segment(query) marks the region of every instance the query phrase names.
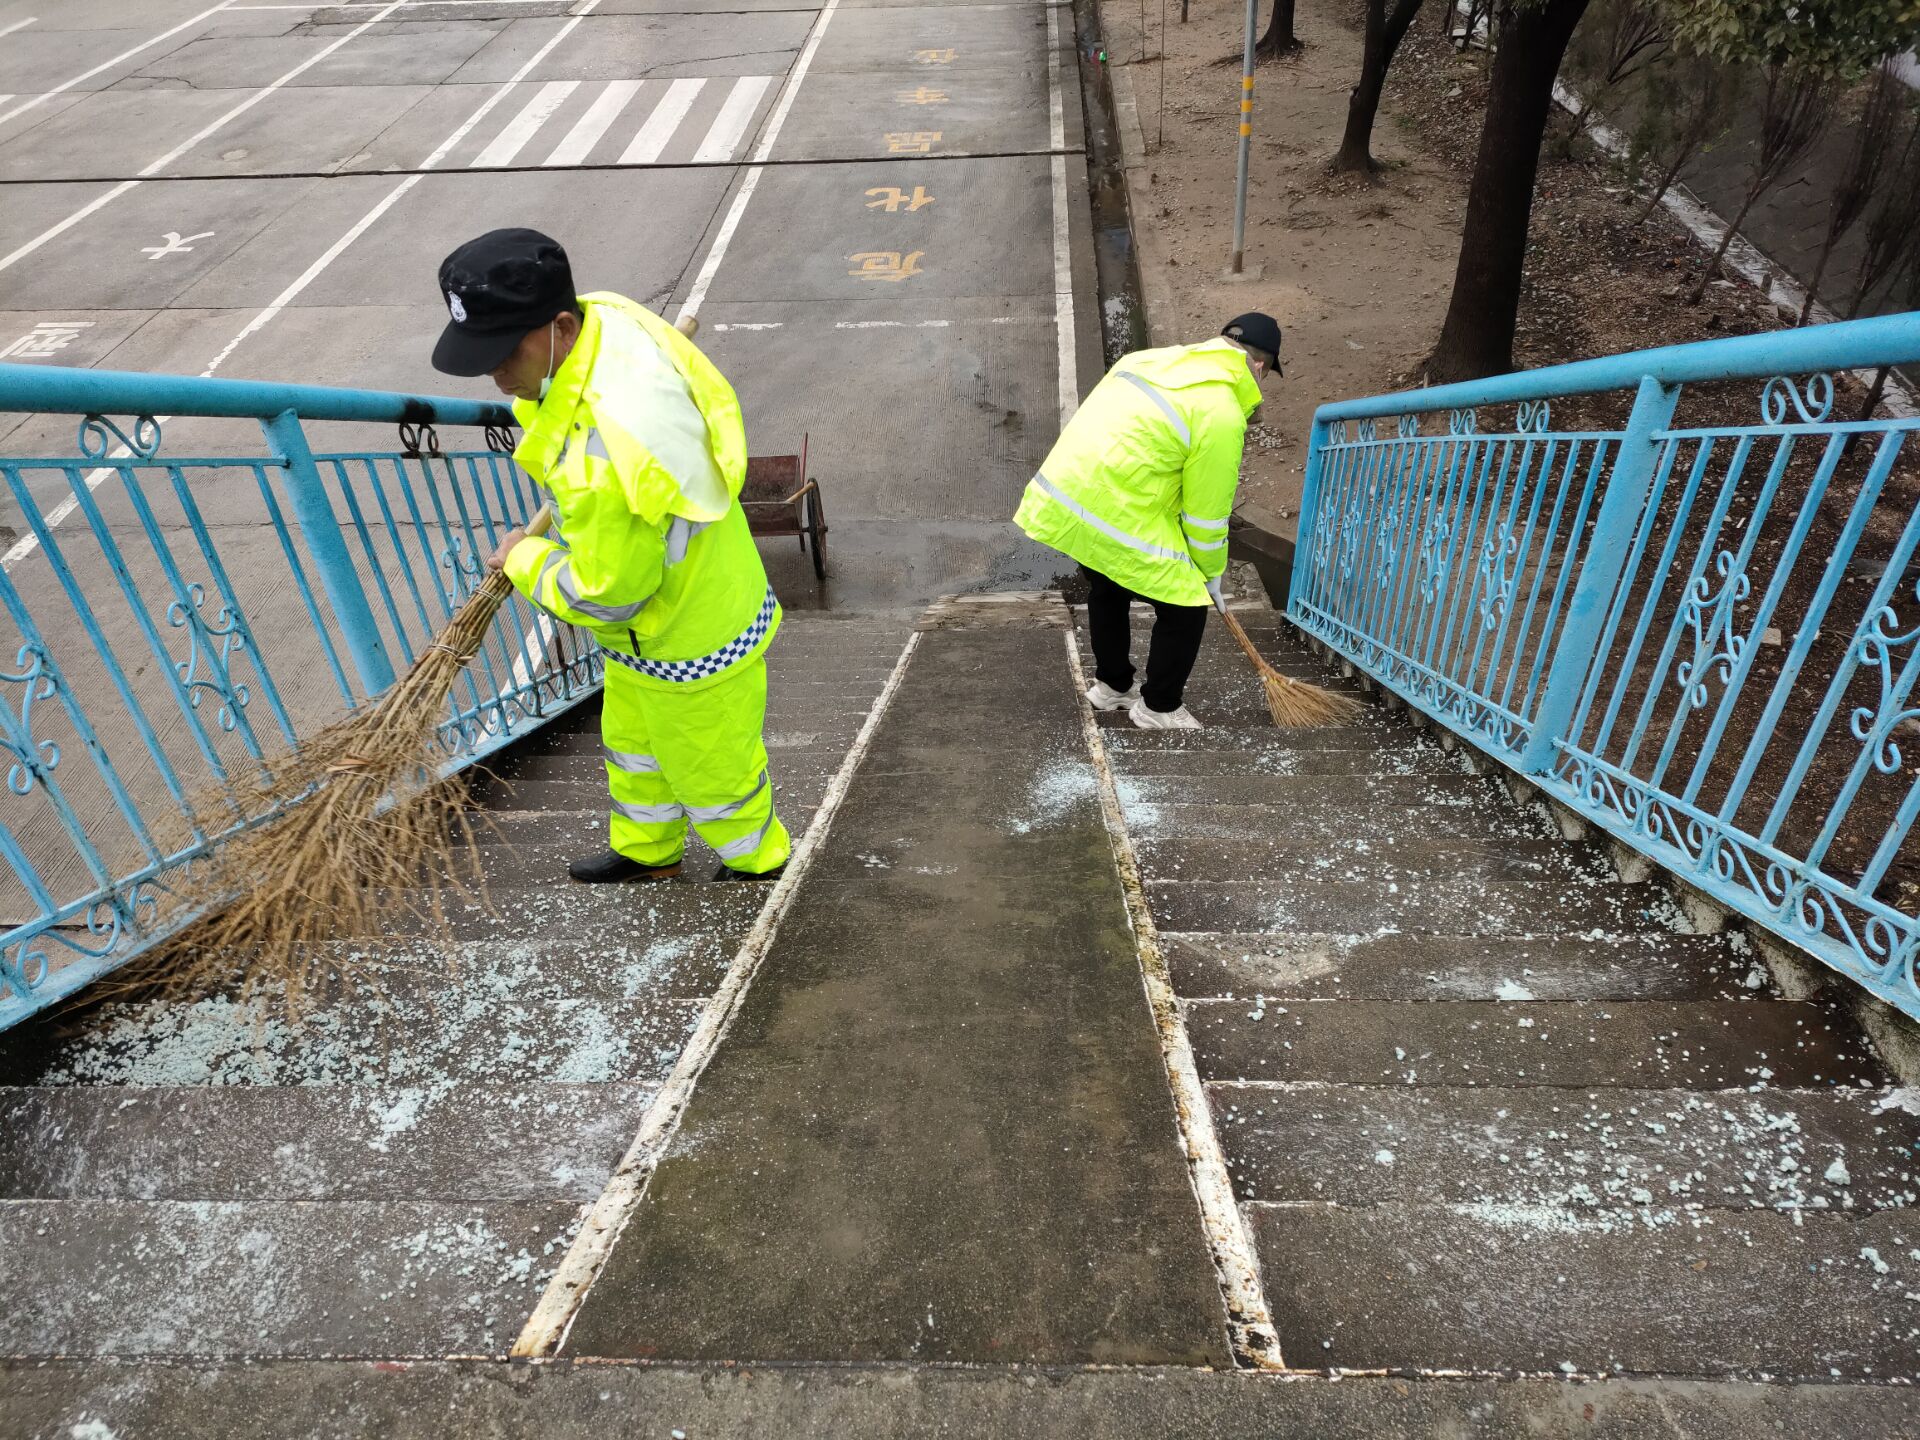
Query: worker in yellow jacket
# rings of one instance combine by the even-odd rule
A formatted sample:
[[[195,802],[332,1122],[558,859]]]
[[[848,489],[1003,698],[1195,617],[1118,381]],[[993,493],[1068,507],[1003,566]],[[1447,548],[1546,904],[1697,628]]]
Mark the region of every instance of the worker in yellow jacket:
[[[1184,688],[1196,661],[1209,606],[1223,607],[1221,580],[1248,419],[1261,402],[1260,381],[1279,372],[1280,327],[1270,316],[1251,312],[1229,322],[1219,338],[1199,344],[1134,352],[1120,359],[1071,418],[1026,490],[1014,520],[1027,535],[1077,561],[1089,583],[1088,620],[1097,676],[1086,697],[1096,710],[1127,710],[1134,725],[1149,729],[1200,729],[1183,702]],[[1135,686],[1128,611],[1136,598],[1156,611],[1143,685]]]
[[[454,376],[488,375],[511,397],[523,434],[514,458],[549,494],[555,517],[549,538],[508,532],[490,558],[535,605],[593,635],[605,659],[602,735],[612,806],[608,850],[573,862],[571,876],[586,883],[660,880],[679,872],[689,821],[723,861],[716,879],[769,879],[781,873],[791,842],[776,813],[763,730],[767,683],[763,654],[782,618],[738,499],[747,457],[741,409],[727,380],[683,334],[642,306],[610,292],[576,296],[569,261],[557,241],[531,230],[498,230],[459,247],[439,268],[440,291],[451,317],[433,355],[435,367]]]

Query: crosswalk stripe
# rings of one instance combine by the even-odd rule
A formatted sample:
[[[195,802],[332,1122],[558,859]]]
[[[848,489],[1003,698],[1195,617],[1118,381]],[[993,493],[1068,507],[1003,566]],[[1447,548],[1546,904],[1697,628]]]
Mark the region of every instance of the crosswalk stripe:
[[[492,142],[470,164],[469,168],[488,168],[508,165],[538,130],[578,86],[579,81],[553,81],[544,85]]]
[[[736,80],[716,120],[694,155],[695,163],[724,161],[730,159],[753,116],[771,80],[768,76],[746,76]]]
[[[620,157],[620,164],[647,164],[657,160],[681,122],[687,114],[705,83],[704,79],[682,79],[673,81],[652,114]]]
[[[639,90],[643,82],[632,80],[611,81],[586,113],[572,128],[544,163],[549,166],[570,166],[584,162],[592,149]]]

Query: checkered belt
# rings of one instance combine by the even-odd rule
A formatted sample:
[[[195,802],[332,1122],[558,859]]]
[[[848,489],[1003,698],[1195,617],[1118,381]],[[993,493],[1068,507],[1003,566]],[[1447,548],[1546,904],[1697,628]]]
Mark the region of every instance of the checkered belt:
[[[772,623],[777,606],[775,594],[770,586],[757,616],[742,633],[717,650],[705,656],[675,661],[654,661],[603,648],[602,652],[607,660],[656,679],[682,683],[703,679],[720,673],[749,654],[765,636]]]

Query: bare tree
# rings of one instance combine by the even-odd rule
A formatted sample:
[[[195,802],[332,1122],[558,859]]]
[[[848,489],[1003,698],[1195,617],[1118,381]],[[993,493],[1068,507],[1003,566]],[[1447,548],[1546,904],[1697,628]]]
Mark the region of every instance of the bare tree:
[[[1920,227],[1908,230],[1908,240],[1899,273],[1894,279],[1895,293],[1903,308],[1920,309]],[[1858,417],[1862,421],[1871,420],[1882,399],[1893,367],[1882,364],[1877,370]]]
[[[1888,166],[1890,181],[1882,187],[1879,202],[1867,217],[1854,285],[1846,306],[1847,318],[1858,317],[1869,296],[1885,281],[1897,275],[1915,245],[1920,243],[1920,117],[1912,117],[1904,127],[1904,138],[1892,148],[1895,153]]]
[[[1269,22],[1256,47],[1257,57],[1272,58],[1300,50],[1303,44],[1295,35],[1295,16],[1297,0],[1273,0]]]
[[[1905,85],[1885,61],[1872,78],[1868,93],[1852,130],[1852,145],[1831,194],[1827,226],[1797,322],[1806,325],[1835,248],[1863,217],[1900,142],[1905,105]]]
[[[1831,72],[1782,63],[1769,64],[1760,118],[1759,142],[1742,202],[1711,258],[1687,298],[1689,303],[1698,304],[1719,271],[1724,255],[1756,202],[1805,157],[1831,120],[1839,88]]]
[[[1361,75],[1350,93],[1346,123],[1340,147],[1329,167],[1334,171],[1370,174],[1379,168],[1370,151],[1370,142],[1388,69],[1423,0],[1393,0],[1389,10],[1389,0],[1364,0],[1364,45]]]
[[[1743,72],[1708,56],[1688,55],[1676,57],[1648,77],[1642,87],[1641,121],[1633,138],[1634,152],[1657,166],[1650,196],[1633,224],[1642,224],[1656,211],[1683,169],[1725,133],[1742,88]]]
[[[1599,98],[1656,64],[1667,51],[1668,39],[1655,0],[1609,0],[1596,17],[1591,11],[1588,20],[1576,34],[1571,59],[1586,88],[1580,108],[1572,114],[1570,124],[1561,142],[1562,153],[1570,155],[1574,144],[1587,127]],[[1592,44],[1582,45],[1583,34],[1592,29]]]

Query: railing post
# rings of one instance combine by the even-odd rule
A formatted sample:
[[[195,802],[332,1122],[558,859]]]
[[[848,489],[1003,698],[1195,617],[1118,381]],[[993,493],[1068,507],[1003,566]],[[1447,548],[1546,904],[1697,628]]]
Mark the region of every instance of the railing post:
[[[1519,756],[1518,768],[1527,773],[1544,773],[1553,764],[1555,743],[1571,721],[1579,693],[1588,673],[1613,594],[1624,570],[1634,532],[1650,495],[1661,446],[1654,436],[1671,423],[1682,387],[1663,385],[1651,377],[1643,377],[1616,455],[1555,650],[1547,680],[1526,745]]]
[[[362,586],[347,549],[345,537],[327,499],[323,483],[296,412],[289,409],[261,422],[269,444],[287,466],[287,485],[292,508],[367,696],[377,695],[394,683],[394,672]]]
[[[1291,610],[1294,598],[1306,594],[1309,575],[1309,556],[1312,545],[1309,529],[1316,514],[1323,469],[1323,454],[1329,428],[1325,422],[1316,418],[1311,425],[1301,500],[1296,528],[1295,552],[1290,582],[1287,608]]]

